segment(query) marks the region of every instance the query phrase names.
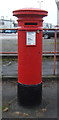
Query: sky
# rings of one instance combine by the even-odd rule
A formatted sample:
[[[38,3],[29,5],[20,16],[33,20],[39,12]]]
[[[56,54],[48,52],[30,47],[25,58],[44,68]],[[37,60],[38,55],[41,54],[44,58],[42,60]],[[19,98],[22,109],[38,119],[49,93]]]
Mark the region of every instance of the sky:
[[[17,10],[23,8],[37,8],[42,9],[48,11],[48,16],[46,17],[44,17],[44,22],[51,23],[54,25],[58,24],[57,23],[57,6],[55,2],[55,0],[1,0],[0,3],[0,19],[2,15],[3,16],[5,17],[3,18],[10,19],[10,18],[13,19],[17,20],[17,18],[15,17],[13,17],[13,15],[12,11]]]

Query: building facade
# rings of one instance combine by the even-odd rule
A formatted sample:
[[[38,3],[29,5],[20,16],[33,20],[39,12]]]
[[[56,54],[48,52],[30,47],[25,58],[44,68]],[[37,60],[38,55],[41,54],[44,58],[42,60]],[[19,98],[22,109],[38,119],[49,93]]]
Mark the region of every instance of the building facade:
[[[0,20],[0,28],[4,29],[11,28],[16,28],[18,25],[16,21],[9,19],[11,20],[8,20],[3,18],[1,19]],[[47,23],[43,22],[43,28],[51,28],[49,29],[53,28],[52,24],[51,23]]]
[[[59,0],[55,0],[57,5],[57,24],[59,27]]]
[[[9,19],[11,20],[2,19],[4,18],[0,19],[0,28],[12,28],[17,27],[17,25],[14,20]]]

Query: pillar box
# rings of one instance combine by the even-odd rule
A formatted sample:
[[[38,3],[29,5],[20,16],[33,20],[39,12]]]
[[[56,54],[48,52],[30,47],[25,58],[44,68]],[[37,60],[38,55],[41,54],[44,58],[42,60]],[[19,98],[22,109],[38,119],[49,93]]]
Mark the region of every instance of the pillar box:
[[[43,10],[37,9],[19,9],[21,10],[17,10],[13,11],[13,15],[17,17],[18,18],[17,22],[18,20],[18,101],[22,104],[28,105],[32,105],[39,102],[40,103],[41,103],[42,95],[42,29],[43,17],[46,16],[47,16],[48,12]]]

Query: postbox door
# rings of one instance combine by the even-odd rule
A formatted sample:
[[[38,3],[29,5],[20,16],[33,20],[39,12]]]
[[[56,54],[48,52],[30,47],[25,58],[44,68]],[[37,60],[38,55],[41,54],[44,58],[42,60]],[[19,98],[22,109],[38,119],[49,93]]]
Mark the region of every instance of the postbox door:
[[[20,31],[19,30],[18,35],[19,33],[18,38],[19,36],[18,41],[18,82],[23,83],[21,84],[32,85],[38,84],[42,82],[41,75],[42,77],[41,73],[42,75],[42,31],[36,30],[38,31],[33,30],[35,31]]]

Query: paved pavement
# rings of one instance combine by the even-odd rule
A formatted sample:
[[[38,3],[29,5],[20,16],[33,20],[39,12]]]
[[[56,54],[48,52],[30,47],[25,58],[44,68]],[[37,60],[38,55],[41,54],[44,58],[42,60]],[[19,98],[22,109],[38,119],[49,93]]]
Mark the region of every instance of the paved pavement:
[[[46,81],[43,81],[42,92],[42,102],[40,106],[39,103],[36,107],[35,105],[33,106],[24,107],[24,106],[18,104],[17,93],[17,78],[18,80],[17,75],[18,75],[17,68],[17,59],[15,58],[10,59],[8,58],[4,58],[2,64],[2,73],[4,77],[2,78],[2,117],[5,118],[57,118],[57,82],[56,78],[55,81],[53,77],[51,80],[51,82],[48,77],[47,77]],[[54,73],[52,72],[53,70],[52,68],[53,64],[53,60],[52,58],[48,60],[45,58],[44,57],[43,64],[43,73],[42,73],[45,77],[46,75],[52,77],[50,76]],[[13,80],[9,78],[8,77],[8,76],[11,77],[9,76],[14,77],[16,77],[16,81],[14,78]],[[3,78],[6,77],[7,77],[8,78],[4,80]],[[58,80],[58,84],[59,86],[59,82]],[[57,70],[56,73],[57,75]],[[1,80],[0,82],[1,84]],[[1,87],[0,89],[1,91]]]
[[[40,106],[39,104],[35,106],[36,105],[32,106],[28,106],[26,107],[25,105],[25,107],[20,104],[18,104],[17,93],[17,81],[11,81],[9,78],[8,81],[3,81],[3,85],[1,86],[3,86],[2,93],[2,104],[3,102],[2,106],[3,110],[2,113],[2,117],[5,118],[57,118],[57,82],[52,79],[53,80],[49,81],[43,82],[42,91],[42,102]],[[59,85],[59,82],[58,83]]]

